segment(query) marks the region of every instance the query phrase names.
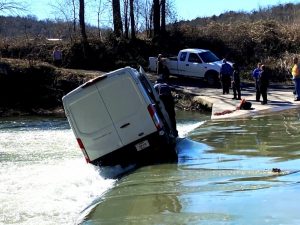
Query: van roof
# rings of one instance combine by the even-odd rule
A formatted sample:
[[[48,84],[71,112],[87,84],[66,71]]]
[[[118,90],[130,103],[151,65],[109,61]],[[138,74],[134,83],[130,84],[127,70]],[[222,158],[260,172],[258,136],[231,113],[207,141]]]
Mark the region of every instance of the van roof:
[[[92,79],[82,84],[73,90],[68,93],[62,98],[63,100],[67,98],[67,96],[69,96],[76,92],[80,91],[83,88],[85,88],[97,82],[97,81],[104,80],[106,78],[107,78],[120,75],[121,74],[128,74],[132,76],[133,72],[132,73],[132,68],[128,67],[124,67],[126,68],[121,68],[114,71],[109,72],[105,74],[99,75],[99,76]]]

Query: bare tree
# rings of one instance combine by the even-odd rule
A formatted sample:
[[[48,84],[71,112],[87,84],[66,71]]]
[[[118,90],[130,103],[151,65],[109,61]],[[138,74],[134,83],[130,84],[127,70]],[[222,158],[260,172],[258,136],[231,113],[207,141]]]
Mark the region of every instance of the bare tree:
[[[123,32],[121,16],[120,7],[120,0],[112,0],[113,17],[114,32],[116,36],[117,37],[121,37]]]
[[[78,2],[75,0],[68,0],[60,1],[62,0],[57,0],[52,3],[48,5],[53,8],[53,14],[57,17],[55,17],[58,22],[62,22],[62,21],[66,22],[69,33],[70,40],[72,41],[73,37],[77,30],[77,26],[78,14],[77,15],[78,7]]]
[[[166,0],[161,0],[161,30],[160,28],[161,33],[164,33],[166,30]]]
[[[0,12],[6,12],[14,14],[18,13],[16,12],[26,11],[26,7],[28,7],[23,4],[25,3],[21,3],[17,1],[0,0]]]
[[[134,9],[134,0],[130,0],[130,13],[131,29],[131,38],[134,39],[136,38],[135,29],[135,24]]]
[[[127,40],[129,37],[129,28],[128,19],[129,21],[128,16],[128,12],[129,4],[128,0],[123,0],[124,17],[124,35]]]
[[[173,23],[175,23],[177,20],[178,15],[177,14],[176,8],[174,4],[174,1],[170,0],[164,0],[166,1],[165,5],[166,4],[165,12],[166,20],[166,24],[167,22],[167,21]]]
[[[75,0],[71,0],[72,5],[73,19],[73,31],[76,32],[76,26],[77,22],[76,24],[76,17],[77,19],[76,14],[77,9],[76,11],[76,5]]]
[[[84,0],[79,0],[79,20],[81,35],[83,43],[87,43],[87,38],[85,26],[85,5]]]
[[[123,10],[124,32],[124,36],[127,40],[129,37],[129,27],[131,27],[131,38],[134,39],[135,39],[135,29],[134,6],[134,0],[123,0]]]
[[[142,6],[142,10],[141,15],[143,19],[144,17],[144,28],[147,32],[147,37],[150,37],[151,35],[152,26],[153,10],[153,4],[152,0],[146,0]]]
[[[156,36],[160,34],[160,1],[158,0],[153,0],[153,22],[154,36]]]
[[[135,27],[135,31],[142,31],[142,32],[146,31],[147,35],[147,37],[150,37],[152,25],[153,12],[152,9],[153,4],[153,0],[134,0],[134,13]]]
[[[104,12],[105,7],[106,9],[106,4],[102,2],[104,1],[100,0],[96,0],[96,2],[98,1],[96,8],[97,8],[97,22],[98,36],[100,39],[101,41],[102,39],[101,26],[101,21],[102,15]]]

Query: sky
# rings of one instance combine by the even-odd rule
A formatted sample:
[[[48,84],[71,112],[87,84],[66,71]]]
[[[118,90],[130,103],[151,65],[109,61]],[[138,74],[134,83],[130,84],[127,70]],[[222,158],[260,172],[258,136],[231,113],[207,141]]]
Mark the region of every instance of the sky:
[[[244,11],[249,12],[270,6],[288,3],[300,3],[300,0],[169,0],[174,2],[175,9],[177,12],[177,20],[190,20],[194,19],[198,17],[207,17],[215,15],[217,16],[224,12],[231,11]],[[22,2],[27,1],[29,5],[29,10],[31,15],[35,15],[37,18],[41,20],[49,18],[51,19],[55,18],[55,14],[53,8],[49,5],[57,2],[61,2],[66,0],[14,0]],[[86,14],[86,21],[93,24],[93,21],[96,21],[96,18],[91,18],[90,14]],[[92,2],[97,0],[86,0],[86,2]],[[104,2],[105,0],[101,1]]]
[[[214,15],[218,16],[222,13],[229,11],[243,11],[250,12],[254,10],[257,10],[262,7],[264,8],[270,6],[288,3],[300,3],[300,0],[174,0],[178,14],[178,19],[189,20],[194,19],[198,17],[209,17]]]

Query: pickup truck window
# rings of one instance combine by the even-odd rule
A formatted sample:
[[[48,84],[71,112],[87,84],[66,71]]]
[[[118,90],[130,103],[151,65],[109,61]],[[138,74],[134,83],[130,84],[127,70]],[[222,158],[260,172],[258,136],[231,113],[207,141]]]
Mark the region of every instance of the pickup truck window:
[[[187,54],[187,52],[182,52],[180,55],[180,61],[185,61]]]
[[[188,62],[199,63],[201,63],[201,59],[200,61],[198,54],[192,53],[189,54]]]
[[[197,55],[199,55],[203,62],[208,63],[217,61],[221,61],[220,60],[216,55],[209,51],[207,51],[205,52],[200,53]]]

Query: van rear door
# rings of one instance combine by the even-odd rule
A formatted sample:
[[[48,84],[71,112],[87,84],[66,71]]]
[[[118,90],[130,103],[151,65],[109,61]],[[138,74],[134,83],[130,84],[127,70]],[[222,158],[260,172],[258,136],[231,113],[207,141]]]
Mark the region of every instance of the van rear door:
[[[109,153],[123,146],[120,138],[113,124],[113,122],[101,97],[96,86],[97,85],[90,85],[85,88],[81,88],[77,89],[64,97],[63,101],[70,123],[77,138],[80,138],[85,148],[86,152],[88,156],[91,161]]]
[[[138,81],[133,78],[134,75],[132,70],[128,69],[122,69],[124,70],[118,71],[119,75],[117,76],[112,76],[110,80],[104,80],[96,84],[99,91],[101,95],[109,113],[120,138],[123,144],[126,145],[144,137],[149,134],[153,133],[157,130],[153,121],[147,109],[148,105],[145,98],[140,91],[142,91],[138,85]]]

